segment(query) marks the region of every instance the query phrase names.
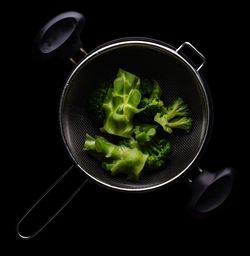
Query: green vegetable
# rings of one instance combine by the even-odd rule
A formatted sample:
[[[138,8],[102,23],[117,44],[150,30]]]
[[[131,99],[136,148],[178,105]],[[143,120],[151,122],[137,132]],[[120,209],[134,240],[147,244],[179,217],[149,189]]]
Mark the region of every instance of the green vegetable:
[[[84,150],[87,151],[95,151],[96,149],[96,142],[94,138],[88,134],[86,134],[86,139],[84,145]]]
[[[141,124],[134,127],[134,133],[135,139],[132,135],[129,139],[125,139],[120,142],[120,145],[125,145],[128,147],[132,148],[136,148],[148,156],[147,160],[145,164],[145,169],[158,169],[162,167],[164,165],[171,150],[171,146],[170,143],[168,143],[166,139],[162,139],[157,136],[156,135],[156,131],[157,125],[153,124]]]
[[[139,106],[142,110],[138,115],[138,119],[145,122],[151,122],[154,120],[154,116],[158,113],[162,111],[164,104],[162,100],[160,100],[161,95],[162,93],[161,89],[159,85],[156,81],[153,81],[153,84],[149,82],[145,85],[143,85],[147,87],[143,89],[142,85],[140,88],[140,92],[141,90],[145,90],[149,91],[148,87],[150,86],[152,88],[149,97],[143,97],[140,102]]]
[[[131,179],[138,180],[142,170],[149,155],[143,153],[137,148],[130,148],[123,145],[116,145],[111,143],[104,138],[100,136],[96,136],[96,138],[94,138],[88,134],[86,134],[86,140],[84,146],[84,150],[89,151],[95,151],[100,154],[104,156],[108,161],[103,161],[102,165],[105,170],[110,171],[113,176],[119,173],[127,174],[128,178]]]
[[[138,141],[138,143],[142,143],[147,142],[152,140],[152,136],[153,138],[156,134],[156,129],[158,125],[154,124],[145,124],[141,123],[143,124],[137,124],[134,129],[134,133],[136,141]]]
[[[171,146],[170,143],[168,143],[166,139],[162,139],[157,141],[154,140],[150,142],[143,146],[142,150],[144,154],[148,154],[149,155],[145,164],[145,168],[148,169],[158,169],[162,167],[166,162],[168,156],[171,150]]]
[[[101,136],[93,137],[86,133],[86,140],[84,144],[84,150],[92,153],[97,159],[102,161],[102,167],[113,175],[121,173],[127,175],[128,178],[138,180],[143,169],[153,170],[158,169],[164,166],[171,150],[171,146],[166,139],[166,133],[158,129],[160,124],[165,132],[170,134],[176,129],[183,129],[189,131],[192,125],[192,120],[189,116],[189,112],[188,107],[181,98],[176,99],[170,106],[165,106],[161,99],[162,93],[160,86],[156,81],[145,79],[141,80],[135,75],[121,69],[120,68],[113,83],[104,83],[99,86],[90,97],[89,104],[89,111],[91,116],[104,126],[100,130],[121,138],[118,145],[112,143]]]
[[[119,69],[117,76],[114,82],[113,87],[108,90],[106,97],[103,104],[103,108],[106,115],[103,128],[101,128],[101,131],[111,134],[123,137],[129,137],[133,129],[133,118],[135,114],[141,111],[137,107],[141,100],[141,94],[138,89],[140,85],[140,79],[136,76],[132,74],[121,69]]]
[[[99,85],[93,92],[90,96],[87,107],[91,118],[96,122],[101,125],[103,124],[105,117],[105,113],[103,108],[103,104],[107,94],[108,90],[112,87],[112,83],[108,82],[107,82]]]
[[[188,107],[181,98],[179,98],[173,102],[170,106],[163,108],[165,109],[161,112],[156,114],[154,118],[155,122],[159,123],[163,128],[166,132],[171,133],[173,132],[173,129],[183,129],[187,131],[191,129],[192,124],[192,120],[189,116],[189,112]]]

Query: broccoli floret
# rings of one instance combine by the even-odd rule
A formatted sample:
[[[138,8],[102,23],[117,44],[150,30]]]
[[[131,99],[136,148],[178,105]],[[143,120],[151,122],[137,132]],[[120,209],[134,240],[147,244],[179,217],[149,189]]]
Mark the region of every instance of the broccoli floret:
[[[91,136],[88,134],[86,134],[86,139],[84,145],[84,150],[87,151],[94,151],[96,150],[95,145],[95,139]]]
[[[161,100],[160,99],[162,93],[161,89],[159,85],[155,80],[153,83],[153,85],[151,84],[152,89],[151,93],[149,97],[144,97],[142,98],[138,107],[143,110],[137,115],[137,116],[139,120],[146,122],[150,122],[154,120],[154,116],[159,112],[161,112],[164,105],[163,101]]]
[[[156,134],[156,128],[159,126],[155,124],[136,124],[133,131],[134,132],[135,138],[138,143],[142,143],[146,142],[151,141],[151,140]]]
[[[145,169],[151,169],[151,170],[160,168],[165,164],[167,157],[171,151],[171,147],[170,143],[168,143],[166,139],[161,139],[156,135],[156,131],[157,125],[151,124],[142,124],[135,126],[133,135],[135,135],[127,139],[122,140],[119,145],[125,145],[125,146],[133,149],[136,148],[143,152],[143,154],[148,155],[148,157],[145,164]]]
[[[102,166],[105,170],[110,171],[113,176],[119,173],[122,173],[127,175],[129,179],[139,180],[138,179],[149,155],[143,153],[137,148],[130,148],[123,145],[116,145],[108,141],[104,138],[100,136],[93,137],[87,134],[86,139],[84,146],[84,150],[89,151],[95,151],[104,156],[108,160],[102,162]]]
[[[137,123],[134,127],[133,132],[129,138],[127,138],[120,140],[119,145],[124,145],[130,148],[141,148],[141,146],[147,142],[151,141],[156,134],[156,130],[158,126],[157,124],[151,124]]]
[[[89,98],[87,107],[91,118],[93,120],[99,124],[102,125],[104,121],[105,117],[105,113],[103,108],[103,104],[109,89],[110,88],[112,87],[112,83],[110,82],[106,82],[108,83],[103,83],[95,89],[92,93]]]
[[[171,150],[171,145],[164,139],[162,139],[158,141],[153,141],[149,142],[145,145],[144,145],[142,149],[143,153],[149,155],[145,164],[145,169],[151,169],[149,170],[157,169],[161,168],[165,163],[168,156]]]
[[[158,169],[162,167],[166,162],[168,156],[171,150],[171,145],[164,139],[150,139],[152,140],[145,143],[140,143],[132,137],[128,138],[130,139],[121,140],[120,145],[126,145],[126,147],[128,147],[132,149],[137,149],[141,151],[144,155],[148,155],[148,157],[145,164],[144,169],[151,170]]]
[[[188,132],[191,128],[192,124],[192,120],[189,116],[189,112],[188,107],[181,98],[179,98],[173,102],[171,106],[165,107],[163,111],[156,114],[154,118],[155,122],[159,123],[163,128],[165,132],[172,133],[174,129],[183,129],[187,131]]]
[[[139,144],[138,143],[134,138],[133,136],[132,136],[128,138],[124,138],[121,140],[120,141],[118,144],[121,146],[125,146],[131,148],[131,149],[135,148],[139,148]]]
[[[105,112],[105,119],[103,128],[101,128],[101,131],[111,134],[123,137],[129,137],[133,129],[133,118],[135,114],[141,111],[141,110],[137,108],[141,100],[141,94],[138,89],[140,85],[140,79],[136,76],[132,74],[121,69],[119,69],[116,79],[114,81],[113,87],[108,90],[106,97],[103,104],[103,108]]]

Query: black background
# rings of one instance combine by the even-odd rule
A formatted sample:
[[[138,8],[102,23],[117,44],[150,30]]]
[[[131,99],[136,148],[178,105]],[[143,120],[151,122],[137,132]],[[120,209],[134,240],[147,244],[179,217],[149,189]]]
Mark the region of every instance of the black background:
[[[203,243],[213,249],[219,244],[228,248],[235,245],[235,240],[240,241],[248,222],[244,200],[246,192],[244,182],[247,178],[246,159],[242,145],[247,139],[248,127],[244,126],[246,101],[245,97],[246,83],[243,79],[248,75],[244,70],[244,57],[241,50],[246,42],[245,16],[240,8],[228,5],[222,8],[203,3],[202,6],[190,4],[173,4],[154,1],[149,3],[137,2],[96,3],[89,1],[73,2],[53,2],[53,6],[43,1],[42,3],[34,3],[29,6],[29,11],[26,17],[30,21],[25,38],[31,50],[33,40],[38,30],[52,17],[64,11],[73,10],[81,12],[85,15],[87,22],[81,37],[85,50],[89,51],[102,44],[113,39],[129,36],[143,36],[158,39],[177,47],[185,41],[189,41],[207,57],[207,63],[201,72],[209,85],[214,103],[215,117],[214,127],[210,143],[206,152],[200,163],[200,167],[214,171],[226,166],[233,166],[237,171],[235,187],[230,197],[221,207],[210,214],[197,219],[186,215],[185,208],[189,196],[188,183],[183,181],[170,188],[164,188],[155,192],[143,194],[130,194],[111,191],[89,182],[73,202],[33,241],[78,241],[86,248],[96,249],[105,243],[105,249],[110,250],[114,244],[124,247],[133,245],[143,248],[148,245],[158,248],[174,241],[188,242],[189,246]],[[60,96],[64,83],[73,66],[66,62],[55,60],[45,64],[37,64],[32,57],[23,78],[28,83],[25,87],[25,113],[23,124],[23,157],[17,174],[15,224],[25,211],[56,178],[73,163],[65,149],[60,136],[58,121],[58,111]],[[64,196],[85,178],[80,172],[76,171],[66,183],[58,190],[57,195]],[[45,208],[53,209],[57,205],[51,201]],[[15,237],[19,244],[28,245],[33,242],[24,242]],[[46,217],[45,212],[40,211],[38,217]],[[16,230],[13,224],[13,235]]]

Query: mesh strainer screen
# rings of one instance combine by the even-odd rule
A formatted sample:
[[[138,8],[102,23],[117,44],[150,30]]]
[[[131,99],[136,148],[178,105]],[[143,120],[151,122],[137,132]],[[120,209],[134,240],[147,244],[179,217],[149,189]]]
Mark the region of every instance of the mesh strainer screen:
[[[75,161],[89,174],[105,184],[123,189],[136,189],[134,190],[146,189],[160,185],[170,180],[178,175],[185,170],[198,154],[203,144],[208,126],[208,115],[206,95],[195,73],[179,58],[174,54],[155,47],[145,45],[130,44],[111,48],[94,56],[87,61],[82,63],[69,81],[69,85],[65,91],[63,103],[61,105],[61,119],[63,130],[63,135],[69,150]],[[193,129],[189,134],[179,133],[175,133],[169,136],[169,140],[172,145],[172,152],[164,169],[143,174],[138,182],[129,181],[122,177],[112,177],[105,171],[101,167],[100,163],[95,160],[82,150],[86,134],[107,136],[99,131],[99,130],[91,120],[86,110],[87,99],[92,90],[101,82],[114,79],[116,75],[118,68],[122,68],[143,78],[149,78],[157,80],[163,89],[163,97],[165,102],[169,103],[178,97],[182,97],[189,107],[193,123]]]

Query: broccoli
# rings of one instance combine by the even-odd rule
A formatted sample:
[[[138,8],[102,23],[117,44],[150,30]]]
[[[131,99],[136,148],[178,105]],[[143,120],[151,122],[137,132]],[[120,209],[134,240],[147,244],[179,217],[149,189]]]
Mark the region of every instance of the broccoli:
[[[119,69],[116,79],[114,80],[113,87],[108,90],[106,97],[103,104],[103,108],[105,112],[105,118],[103,127],[101,129],[102,132],[107,132],[107,133],[123,137],[129,137],[133,129],[133,118],[135,114],[141,111],[141,110],[137,108],[141,100],[141,93],[139,92],[140,80],[138,77],[132,74],[121,69]]]
[[[168,156],[171,150],[171,145],[164,139],[154,141],[156,140],[149,142],[142,147],[142,152],[145,154],[149,155],[145,164],[145,169],[151,169],[149,170],[157,169],[161,168],[165,163]]]
[[[125,146],[133,149],[136,148],[142,152],[143,154],[148,155],[144,168],[149,170],[158,169],[162,167],[165,163],[168,156],[171,150],[171,146],[170,143],[168,143],[166,139],[162,139],[156,136],[156,131],[157,125],[153,124],[141,124],[134,127],[134,138],[132,135],[129,139],[125,139],[120,142],[120,145],[125,145]]]
[[[139,143],[142,143],[146,142],[151,141],[152,137],[154,137],[156,134],[156,128],[159,126],[155,124],[142,124],[144,123],[135,125],[133,132],[134,132],[135,138]]]
[[[111,143],[104,138],[100,136],[96,136],[96,138],[94,138],[88,134],[86,134],[86,140],[84,146],[84,150],[89,151],[95,151],[100,154],[104,156],[107,160],[102,162],[102,166],[105,170],[110,171],[113,176],[119,173],[127,174],[129,179],[139,180],[138,179],[149,155],[143,153],[137,148],[130,148],[123,145],[116,145]]]
[[[189,116],[189,112],[188,107],[181,98],[179,98],[173,102],[171,106],[165,107],[163,111],[156,114],[154,118],[155,122],[159,123],[163,128],[165,132],[172,133],[174,129],[183,129],[187,131],[188,132],[191,128],[192,124],[192,120]]]
[[[137,115],[137,116],[139,120],[146,122],[150,122],[154,120],[154,116],[159,112],[161,112],[164,105],[163,101],[161,100],[160,99],[162,93],[161,89],[159,85],[155,80],[152,85],[151,83],[151,87],[152,89],[150,94],[149,97],[144,97],[142,98],[138,107],[143,110]],[[149,86],[149,83],[146,85]],[[142,87],[143,86],[139,87],[142,88]]]
[[[122,140],[120,143],[121,147],[123,144],[132,149],[137,149],[143,153],[144,155],[148,155],[148,157],[146,160],[145,164],[144,169],[150,170],[157,169],[161,168],[166,162],[168,156],[171,150],[171,146],[170,143],[168,143],[166,139],[152,139],[152,140],[145,143],[140,143],[137,141],[132,137],[128,139]]]
[[[94,151],[96,150],[95,145],[95,139],[87,133],[86,135],[86,139],[84,145],[84,150],[87,151]]]
[[[162,92],[159,84],[155,81],[146,79],[142,80],[138,77],[126,71],[119,69],[117,76],[113,83],[104,83],[94,91],[89,100],[89,111],[92,117],[103,125],[101,131],[120,137],[120,141],[118,145],[112,143],[100,136],[93,137],[86,133],[86,140],[84,144],[84,150],[92,153],[98,160],[102,161],[102,167],[113,175],[121,173],[126,175],[131,179],[138,180],[143,169],[154,170],[163,167],[171,150],[171,146],[165,138],[166,134],[162,131],[157,131],[159,124],[168,133],[172,133],[174,129],[181,129],[189,131],[192,125],[192,120],[189,115],[189,111],[188,107],[181,98],[176,99],[170,106],[165,106],[161,98]]]
[[[141,146],[150,141],[154,138],[156,134],[156,130],[158,126],[157,124],[151,124],[141,123],[137,123],[134,127],[133,132],[129,138],[125,138],[121,140],[120,139],[119,145],[124,145],[130,148],[136,148],[141,149]]]
[[[101,125],[103,124],[105,117],[105,113],[103,108],[103,104],[107,94],[108,90],[112,87],[112,83],[108,82],[107,83],[103,83],[98,86],[93,92],[90,96],[89,98],[87,107],[91,118],[96,122]]]

